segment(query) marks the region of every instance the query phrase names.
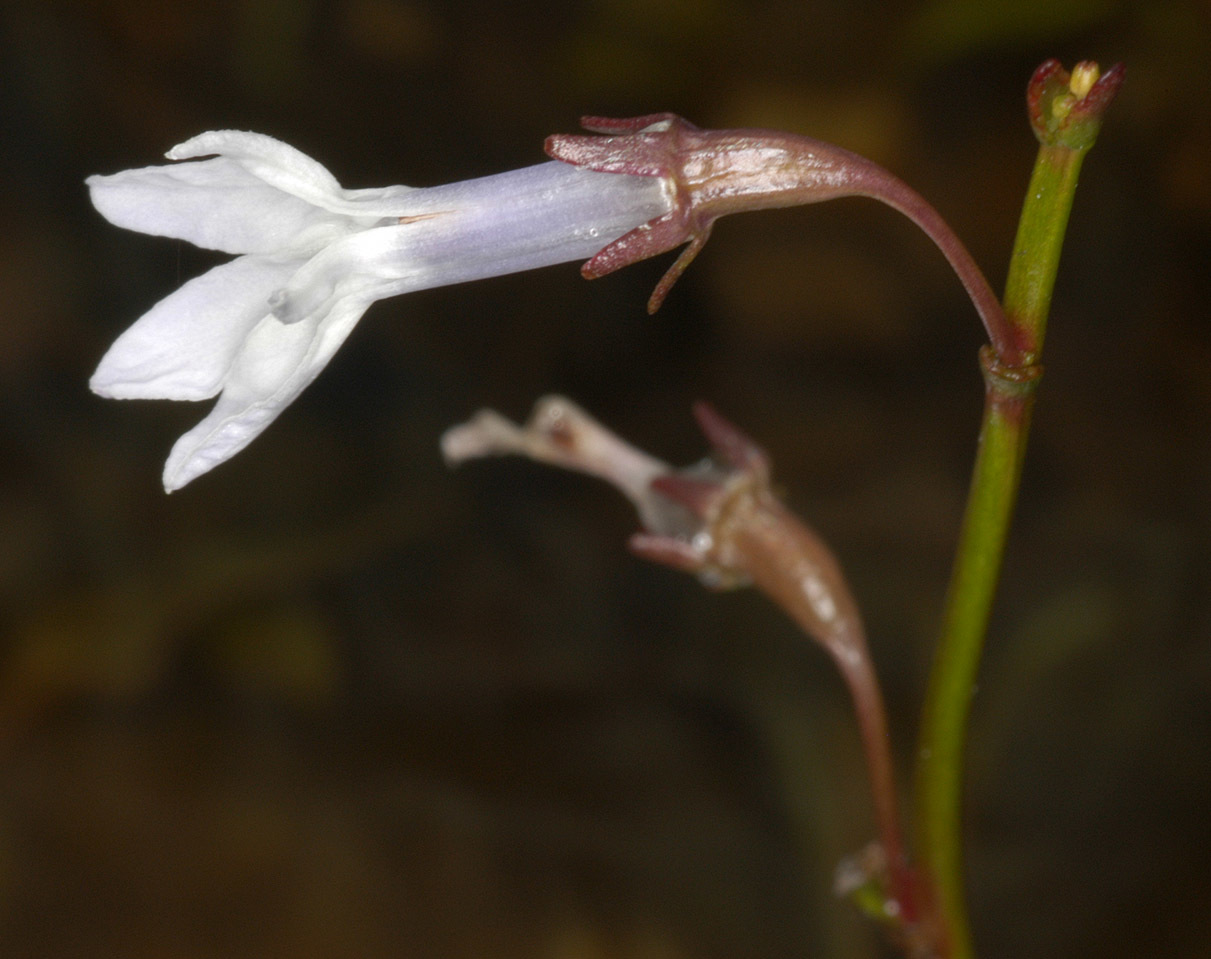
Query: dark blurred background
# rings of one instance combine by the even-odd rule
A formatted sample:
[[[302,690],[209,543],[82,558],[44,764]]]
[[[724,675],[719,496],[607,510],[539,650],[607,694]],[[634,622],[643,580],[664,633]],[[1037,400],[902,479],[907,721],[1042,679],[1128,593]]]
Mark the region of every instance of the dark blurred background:
[[[655,318],[642,310],[664,260],[586,284],[572,265],[377,303],[320,379],[248,451],[169,498],[158,481],[171,442],[203,416],[205,405],[100,400],[86,382],[110,342],[154,302],[219,259],[185,244],[113,229],[89,208],[83,177],[157,162],[166,148],[208,128],[269,132],[318,158],[347,186],[442,183],[541,162],[544,135],[575,130],[578,116],[677,111],[702,126],[778,126],[836,142],[882,161],[938,205],[1000,288],[1035,147],[1024,116],[1024,82],[1045,57],[1127,63],[1127,81],[1084,171],[1060,276],[1023,494],[974,713],[967,806],[973,922],[983,957],[1211,955],[1209,692],[1211,673],[1211,331],[1208,326],[1210,6],[1202,1],[609,0],[514,4],[473,0],[46,0],[4,4],[0,89],[0,458],[0,955],[33,957],[408,956],[576,959],[883,955],[878,936],[830,890],[834,865],[873,834],[858,744],[842,687],[826,659],[755,594],[709,594],[691,579],[628,556],[631,510],[606,486],[513,460],[444,468],[438,435],[483,405],[520,418],[543,392],[565,392],[638,445],[679,464],[703,455],[688,407],[705,397],[768,447],[787,497],[837,549],[863,605],[906,772],[982,404],[978,320],[931,243],[888,210],[862,199],[728,220]]]

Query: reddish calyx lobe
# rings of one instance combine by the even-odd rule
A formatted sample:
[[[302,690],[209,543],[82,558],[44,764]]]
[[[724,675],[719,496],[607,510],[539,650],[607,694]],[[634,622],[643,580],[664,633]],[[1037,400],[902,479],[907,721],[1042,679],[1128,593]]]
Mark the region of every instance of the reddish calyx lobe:
[[[666,113],[628,119],[584,117],[581,122],[585,129],[605,136],[553,135],[545,143],[546,152],[555,159],[599,172],[662,177],[674,193],[673,206],[669,213],[643,224],[606,246],[582,266],[582,275],[588,279],[601,277],[630,264],[671,250],[685,243],[690,243],[659,282],[648,303],[648,313],[655,313],[677,280],[705,243],[709,236],[714,217],[703,216],[679,177],[680,167],[679,153],[685,149],[687,135],[702,133],[695,126],[672,114]]]
[[[747,501],[765,492],[769,481],[769,467],[766,454],[754,441],[705,403],[695,403],[694,414],[703,433],[711,444],[716,462],[727,471],[712,478],[686,471],[662,475],[652,480],[651,488],[654,493],[687,509],[702,525],[703,538],[690,543],[677,537],[650,533],[634,534],[629,545],[633,552],[648,560],[665,564],[684,571],[705,575],[708,582],[720,588],[747,583],[750,575],[744,559],[729,543],[727,513],[737,500]]]
[[[675,283],[708,240],[714,220],[727,213],[800,204],[860,193],[875,165],[853,153],[810,138],[764,130],[704,131],[670,112],[627,119],[581,118],[585,129],[605,136],[555,135],[548,138],[544,147],[550,157],[595,171],[664,178],[672,195],[673,208],[669,213],[645,223],[610,244],[583,265],[581,273],[591,280],[636,262],[688,244],[657,285],[648,303],[648,312],[655,313]]]

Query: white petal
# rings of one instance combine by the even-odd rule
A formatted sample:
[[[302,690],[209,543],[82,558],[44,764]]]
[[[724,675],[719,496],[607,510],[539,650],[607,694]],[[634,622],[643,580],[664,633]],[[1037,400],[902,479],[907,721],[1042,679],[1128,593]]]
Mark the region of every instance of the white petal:
[[[283,323],[292,324],[312,315],[326,313],[334,302],[344,297],[356,296],[371,300],[387,297],[414,287],[413,276],[424,267],[408,251],[413,236],[406,227],[396,226],[371,229],[344,238],[327,246],[299,268],[281,290],[277,291],[269,303],[273,313]]]
[[[268,253],[290,250],[313,250],[360,225],[348,217],[333,213],[266,184],[232,159],[218,158],[205,161],[124,171],[114,175],[88,177],[87,182],[94,207],[112,224],[149,234],[184,239],[200,247],[232,253]]]
[[[120,336],[103,358],[89,385],[100,395],[113,398],[199,400],[214,396],[221,388],[228,371],[250,330],[269,312],[268,299],[299,268],[299,262],[247,256],[217,267],[189,282],[154,306]]]
[[[270,315],[255,326],[231,369],[220,398],[208,416],[175,443],[164,469],[163,480],[165,490],[170,493],[238,453],[270,424],[324,368],[370,304],[370,298],[349,296],[338,301],[327,315],[309,317],[300,322],[286,326]]]
[[[170,149],[166,154],[169,159],[180,160],[216,155],[228,157],[238,162],[252,174],[282,189],[300,196],[310,192],[336,193],[340,190],[339,183],[323,165],[287,144],[268,135],[245,131],[221,130],[202,133]]]
[[[216,154],[233,160],[255,177],[276,188],[330,212],[362,217],[404,216],[409,212],[407,198],[416,191],[403,185],[378,189],[344,190],[324,166],[293,147],[267,135],[238,131],[213,131],[201,134],[171,149],[166,155],[171,159],[179,160]]]

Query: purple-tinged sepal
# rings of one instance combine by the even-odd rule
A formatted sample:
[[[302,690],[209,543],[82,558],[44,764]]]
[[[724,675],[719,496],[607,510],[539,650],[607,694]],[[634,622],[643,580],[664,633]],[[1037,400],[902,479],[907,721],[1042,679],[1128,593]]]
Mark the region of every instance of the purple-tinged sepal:
[[[596,279],[632,264],[689,243],[659,282],[647,305],[649,314],[657,311],[678,279],[708,240],[715,216],[702,213],[680,175],[687,138],[703,135],[701,130],[671,112],[624,119],[582,117],[582,127],[601,136],[555,135],[547,138],[544,149],[551,158],[599,172],[660,177],[673,195],[671,212],[636,227],[602,249],[580,268],[586,279]]]

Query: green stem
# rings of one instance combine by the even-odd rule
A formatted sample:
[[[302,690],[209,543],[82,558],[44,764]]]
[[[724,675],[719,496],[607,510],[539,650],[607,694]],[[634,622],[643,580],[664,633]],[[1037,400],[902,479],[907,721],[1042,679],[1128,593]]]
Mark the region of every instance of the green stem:
[[[1057,268],[1082,161],[1087,151],[1058,146],[1041,146],[1037,157],[1020,219],[1007,281],[1004,305],[1009,321],[1022,331],[1031,346],[1026,363],[1037,362],[1043,343]]]
[[[917,758],[917,849],[948,958],[963,959],[973,955],[968,927],[963,884],[960,824],[963,752],[970,704],[1017,490],[1038,367],[1011,372],[999,366],[987,347],[981,355],[986,384],[985,409],[971,487],[943,622],[942,634],[927,694]]]
[[[921,725],[916,773],[916,844],[942,954],[950,959],[969,959],[974,955],[964,895],[961,836],[961,799],[966,728],[983,644],[1017,492],[1034,394],[1042,370],[1037,366],[1064,234],[1084,151],[1047,144],[1040,149],[1024,205],[1007,282],[1005,310],[1025,349],[1018,357],[998,356],[988,346],[981,352],[986,398],[976,461]]]

